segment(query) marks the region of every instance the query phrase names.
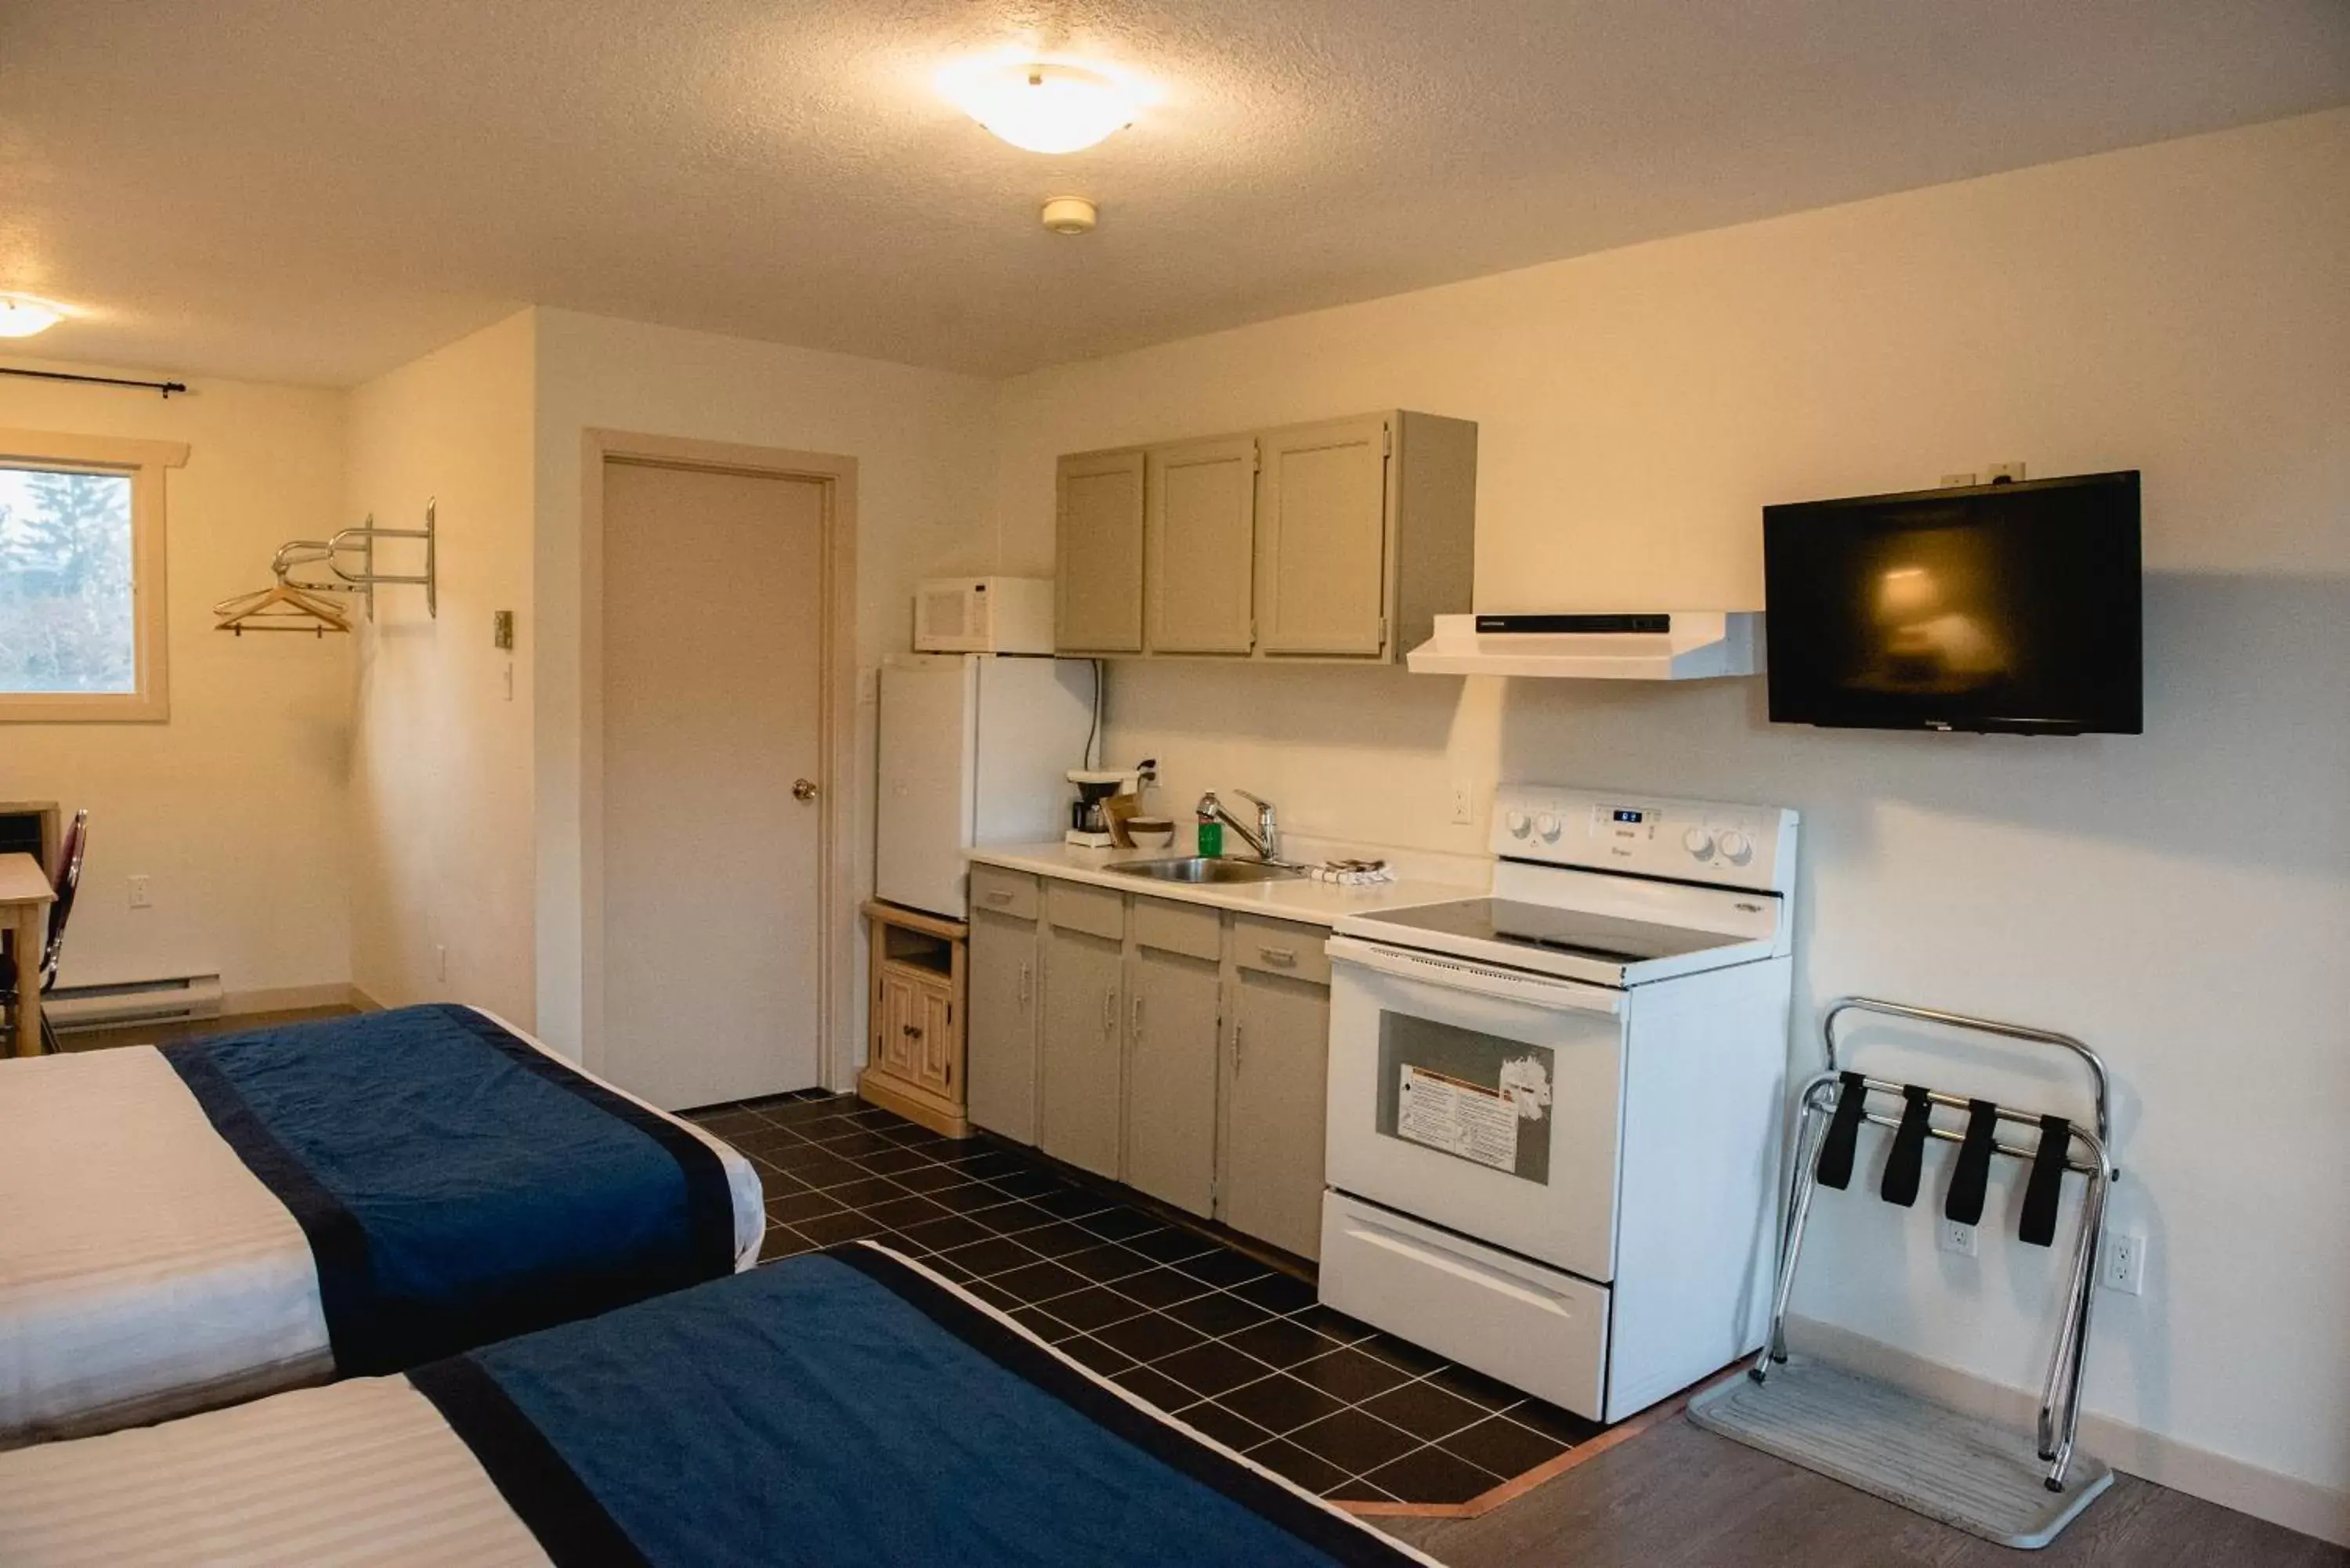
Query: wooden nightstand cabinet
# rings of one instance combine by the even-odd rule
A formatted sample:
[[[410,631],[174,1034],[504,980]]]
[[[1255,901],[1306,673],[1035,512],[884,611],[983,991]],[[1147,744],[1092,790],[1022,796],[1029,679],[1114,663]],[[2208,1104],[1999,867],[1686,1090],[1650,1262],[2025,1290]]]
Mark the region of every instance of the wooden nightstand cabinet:
[[[870,899],[862,908],[868,921],[870,961],[868,1060],[858,1085],[861,1096],[949,1137],[968,1137],[965,1104],[966,924]]]

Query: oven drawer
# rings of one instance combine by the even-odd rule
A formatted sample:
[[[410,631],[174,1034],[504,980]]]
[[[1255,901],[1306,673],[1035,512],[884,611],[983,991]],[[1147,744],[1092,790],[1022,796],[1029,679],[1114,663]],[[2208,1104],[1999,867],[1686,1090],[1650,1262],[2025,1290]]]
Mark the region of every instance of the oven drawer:
[[[1608,1289],[1466,1240],[1332,1189],[1325,1192],[1319,1282],[1320,1302],[1590,1419],[1603,1419],[1609,1295]]]

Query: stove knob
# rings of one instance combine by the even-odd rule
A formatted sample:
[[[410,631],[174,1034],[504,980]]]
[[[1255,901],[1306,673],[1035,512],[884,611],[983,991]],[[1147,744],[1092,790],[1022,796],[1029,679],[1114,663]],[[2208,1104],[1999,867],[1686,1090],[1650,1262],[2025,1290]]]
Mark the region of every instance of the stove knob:
[[[1711,856],[1716,847],[1714,836],[1702,827],[1692,826],[1684,834],[1684,845],[1692,856],[1701,859]]]
[[[1723,856],[1733,862],[1742,865],[1751,858],[1752,846],[1744,834],[1732,830],[1721,834],[1719,846]]]
[[[1527,814],[1521,810],[1513,809],[1507,813],[1505,820],[1508,831],[1513,837],[1523,838],[1529,835],[1531,823]]]
[[[1561,824],[1558,818],[1551,813],[1544,813],[1537,815],[1534,822],[1534,828],[1543,839],[1549,842],[1555,842],[1560,836]]]

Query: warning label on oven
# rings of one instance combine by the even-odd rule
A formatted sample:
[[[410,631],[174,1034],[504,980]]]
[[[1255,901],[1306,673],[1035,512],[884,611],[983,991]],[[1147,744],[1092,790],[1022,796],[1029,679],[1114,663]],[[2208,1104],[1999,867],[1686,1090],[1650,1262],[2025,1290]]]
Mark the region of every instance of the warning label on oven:
[[[1401,1067],[1396,1127],[1397,1136],[1500,1170],[1515,1170],[1520,1112],[1513,1096],[1406,1064]]]

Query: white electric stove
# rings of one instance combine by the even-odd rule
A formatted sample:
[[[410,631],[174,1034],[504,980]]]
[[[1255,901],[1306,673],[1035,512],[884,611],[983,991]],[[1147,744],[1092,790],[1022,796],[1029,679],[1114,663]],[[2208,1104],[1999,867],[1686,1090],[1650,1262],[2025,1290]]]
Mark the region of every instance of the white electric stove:
[[[1766,1325],[1788,1038],[1796,814],[1777,809],[1513,784],[1497,794],[1492,897],[1348,917],[1335,927],[1321,1297],[1326,1303],[1594,1419],[1619,1420],[1755,1348]]]

